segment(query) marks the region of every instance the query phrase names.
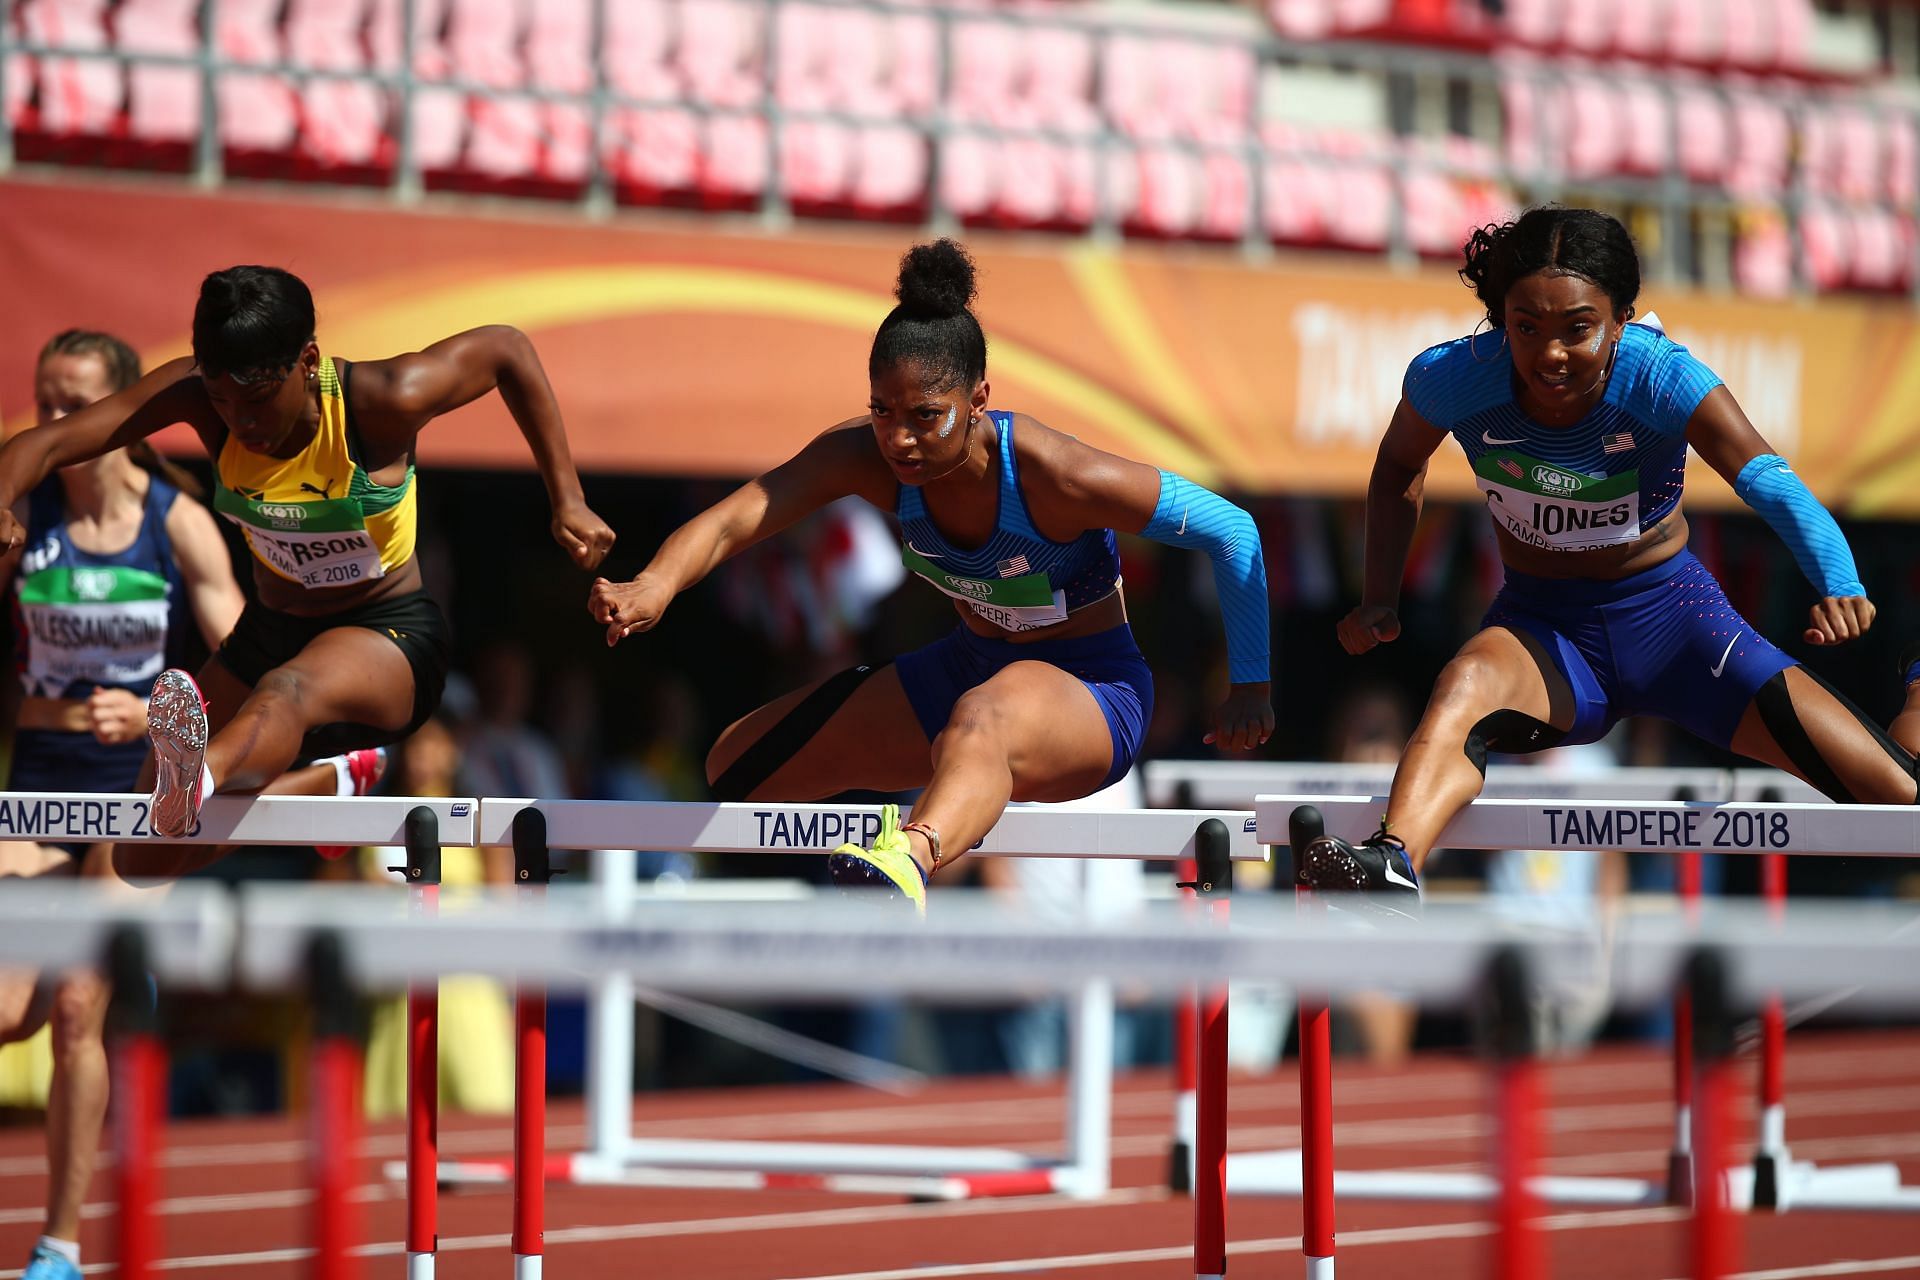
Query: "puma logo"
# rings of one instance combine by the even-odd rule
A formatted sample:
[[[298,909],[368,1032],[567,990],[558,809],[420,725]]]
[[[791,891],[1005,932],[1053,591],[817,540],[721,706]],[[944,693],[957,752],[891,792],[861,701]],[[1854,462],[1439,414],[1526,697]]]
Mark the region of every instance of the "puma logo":
[[[299,486],[300,492],[311,493],[318,496],[324,500],[330,500],[330,493],[331,485],[337,481],[330,478],[326,480],[324,488],[317,487],[307,482],[302,482]]]

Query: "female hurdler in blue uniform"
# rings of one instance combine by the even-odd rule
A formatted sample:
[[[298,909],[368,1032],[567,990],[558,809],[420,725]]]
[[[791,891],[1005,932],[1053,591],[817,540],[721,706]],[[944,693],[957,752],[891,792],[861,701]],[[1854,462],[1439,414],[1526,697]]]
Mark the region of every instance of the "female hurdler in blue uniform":
[[[721,800],[813,800],[851,789],[926,789],[904,828],[890,805],[872,848],[843,845],[830,861],[835,882],[892,888],[924,910],[925,878],[979,841],[1011,800],[1058,801],[1084,796],[1124,775],[1138,753],[1152,704],[1152,678],[1128,628],[1113,530],[1124,530],[1210,554],[1227,627],[1231,686],[1207,740],[1238,750],[1256,747],[1271,735],[1267,595],[1257,531],[1244,511],[1180,477],[1100,451],[1016,413],[989,411],[985,337],[968,306],[975,293],[973,267],[960,245],[944,240],[914,248],[901,264],[897,306],[881,324],[869,353],[870,411],[818,436],[792,459],[744,486],[670,535],[642,574],[629,583],[595,582],[588,605],[611,643],[657,624],[673,598],[735,553],[849,493],[899,516],[906,566],[952,599],[961,622],[949,636],[879,667],[851,669],[755,710],[724,731],[708,758],[709,779]]]
[[[1631,323],[1641,275],[1634,245],[1617,220],[1592,210],[1536,208],[1512,223],[1475,232],[1461,273],[1484,303],[1493,331],[1433,347],[1412,361],[1369,485],[1364,599],[1337,627],[1342,646],[1355,655],[1400,635],[1395,607],[1430,456],[1450,433],[1467,453],[1497,533],[1507,578],[1477,633],[1444,670],[1396,772],[1381,832],[1358,846],[1327,836],[1303,851],[1303,876],[1315,889],[1365,891],[1370,905],[1408,914],[1418,907],[1417,872],[1444,827],[1480,790],[1488,751],[1522,753],[1597,739],[1624,715],[1660,715],[1717,745],[1796,774],[1839,802],[1913,803],[1915,761],[1850,704],[1751,628],[1687,547],[1687,524],[1679,508],[1686,448],[1698,452],[1781,537],[1818,593],[1803,639],[1826,646],[1863,635],[1875,616],[1843,535],[1827,512],[1755,430],[1719,378],[1654,326]]]

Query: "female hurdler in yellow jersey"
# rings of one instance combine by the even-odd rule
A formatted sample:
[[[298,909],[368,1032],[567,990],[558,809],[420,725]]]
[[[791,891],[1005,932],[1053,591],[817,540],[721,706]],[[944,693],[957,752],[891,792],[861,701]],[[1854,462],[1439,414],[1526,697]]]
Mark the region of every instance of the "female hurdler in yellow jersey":
[[[239,526],[252,553],[257,597],[196,682],[182,671],[162,674],[148,706],[156,833],[189,834],[206,794],[260,790],[298,760],[396,741],[424,721],[438,705],[449,657],[445,621],[424,588],[415,554],[415,437],[429,421],[497,389],[531,448],[553,505],[552,534],[579,567],[592,570],[605,558],[615,535],[584,501],[555,399],[530,341],[517,330],[494,325],[457,334],[416,353],[351,364],[318,349],[311,295],[299,278],[276,268],[242,266],[215,273],[204,280],[193,318],[193,358],[171,361],[123,392],[69,416],[58,431],[29,429],[0,448],[0,549],[15,547],[25,536],[10,507],[51,471],[131,443],[177,421],[192,425],[214,461],[216,511]],[[207,849],[146,844],[119,848],[115,867],[127,875],[175,875],[212,860]]]

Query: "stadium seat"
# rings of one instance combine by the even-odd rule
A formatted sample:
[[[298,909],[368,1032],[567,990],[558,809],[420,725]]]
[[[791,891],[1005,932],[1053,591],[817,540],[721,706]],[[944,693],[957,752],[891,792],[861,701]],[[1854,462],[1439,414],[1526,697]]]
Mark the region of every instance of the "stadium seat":
[[[387,98],[382,90],[366,81],[322,78],[307,81],[298,91],[301,116],[300,140],[302,148],[326,166],[367,165],[378,159],[383,148]],[[290,0],[284,21],[288,57],[293,66],[332,71],[365,71],[365,54],[361,36],[367,0]]]
[[[1201,161],[1202,196],[1195,232],[1210,239],[1237,240],[1247,233],[1251,209],[1252,177],[1247,156],[1238,149],[1217,148],[1206,151]]]
[[[845,198],[852,184],[856,161],[854,129],[838,122],[799,119],[785,121],[780,134],[780,187],[788,199],[801,204],[834,202]]]
[[[1692,65],[1717,66],[1725,62],[1727,50],[1726,36],[1729,17],[1725,0],[1681,0],[1669,7],[1667,29],[1668,36],[1667,55],[1672,59]],[[1736,0],[1736,6],[1744,11],[1753,0]]]
[[[1618,101],[1623,115],[1619,169],[1632,175],[1657,176],[1665,172],[1672,158],[1672,121],[1669,95],[1651,80],[1638,76],[1621,76],[1616,79]]]
[[[1741,216],[1732,255],[1732,276],[1741,293],[1761,297],[1782,298],[1791,294],[1794,284],[1794,245],[1781,210],[1769,207],[1746,211]]]
[[[626,183],[646,193],[693,191],[697,186],[703,171],[703,146],[700,120],[693,112],[675,108],[632,109],[618,114],[611,168]]]
[[[917,131],[901,125],[864,126],[858,133],[858,157],[851,199],[856,206],[869,211],[883,212],[921,206],[928,196],[929,156],[927,139]]]
[[[293,87],[277,75],[228,72],[221,75],[216,86],[220,136],[227,146],[257,153],[284,153],[291,150],[298,131],[298,110]],[[223,0],[216,10],[215,46],[222,58],[238,64],[278,64],[285,54],[278,25],[279,0]]]
[[[674,57],[692,100],[720,107],[742,108],[759,106],[764,98],[760,62],[763,45],[762,21],[767,8],[754,0],[683,0],[679,10],[681,26]]]
[[[1664,56],[1670,7],[1687,0],[1614,0],[1615,21],[1611,51],[1619,56],[1645,61],[1657,60]]]
[[[711,196],[740,199],[760,196],[765,191],[771,178],[766,120],[759,114],[724,113],[711,116],[705,122],[705,147],[700,177],[700,190]]]
[[[1810,280],[1816,289],[1824,292],[1841,288],[1848,284],[1852,274],[1850,232],[1847,218],[1829,206],[1810,201],[1802,210],[1799,220],[1800,241]]]
[[[1559,89],[1557,117],[1561,122],[1562,163],[1567,173],[1575,177],[1593,177],[1613,174],[1621,170],[1629,125],[1620,96],[1613,82],[1593,73],[1569,74]]]
[[[449,170],[458,161],[465,138],[467,119],[463,95],[431,86],[449,79],[449,59],[440,38],[449,0],[414,0],[414,74],[416,79],[411,116],[411,144],[415,163],[425,171]],[[390,72],[400,66],[402,0],[373,0],[373,14],[369,34],[373,67]]]
[[[120,122],[126,87],[121,66],[106,60],[49,57],[41,58],[36,70],[40,129],[56,136],[113,134]],[[81,50],[101,50],[110,46],[104,0],[27,0],[20,10],[21,27],[28,40],[49,46]]]
[[[1916,182],[1916,166],[1920,159],[1920,137],[1914,117],[1908,112],[1887,113],[1883,120],[1886,136],[1886,163],[1881,197],[1899,206],[1910,206],[1920,199],[1920,182]]]
[[[1505,0],[1505,31],[1510,39],[1531,47],[1544,49],[1559,45],[1565,6],[1560,0]]]
[[[1726,184],[1729,190],[1744,196],[1771,199],[1785,191],[1793,137],[1784,108],[1761,93],[1742,90],[1731,93],[1733,136],[1732,159],[1727,171]]]
[[[1719,94],[1706,85],[1690,82],[1676,87],[1678,163],[1682,175],[1690,181],[1707,184],[1719,184],[1728,173],[1731,144],[1731,129],[1727,106]]]
[[[527,15],[525,0],[453,0],[447,38],[453,77],[497,92],[470,96],[467,104],[470,126],[460,166],[495,180],[528,177],[537,173],[541,150],[540,103],[499,92],[525,87],[528,73],[519,50]]]
[[[1304,41],[1320,40],[1336,33],[1338,20],[1334,0],[1268,0],[1267,13],[1277,33],[1286,38]]]
[[[535,88],[581,95],[590,95],[594,86],[594,65],[592,48],[594,0],[541,0],[532,7],[525,42],[525,56],[529,81]],[[586,180],[591,164],[592,136],[590,109],[561,102],[541,102],[536,107],[542,134],[541,177],[571,185]]]
[[[128,133],[137,140],[152,142],[187,142],[196,138],[201,118],[200,72],[189,68],[132,64],[128,71]],[[178,56],[195,54],[201,44],[197,27],[199,0],[128,0],[115,12],[115,45],[128,52]]]

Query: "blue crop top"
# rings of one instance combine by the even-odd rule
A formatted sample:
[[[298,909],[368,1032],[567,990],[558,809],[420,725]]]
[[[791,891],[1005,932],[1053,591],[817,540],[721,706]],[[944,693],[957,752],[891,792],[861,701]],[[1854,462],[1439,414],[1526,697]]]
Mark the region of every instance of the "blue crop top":
[[[1632,541],[1675,509],[1683,489],[1687,423],[1700,403],[1722,380],[1680,345],[1645,324],[1625,325],[1603,400],[1571,427],[1549,427],[1533,422],[1518,405],[1511,354],[1503,332],[1458,339],[1423,351],[1409,366],[1402,389],[1407,402],[1430,424],[1455,436],[1465,452],[1495,523],[1523,543],[1557,551],[1587,551]]]
[[[1115,534],[1110,530],[1089,530],[1069,542],[1055,542],[1036,531],[1019,486],[1012,414],[989,411],[996,430],[1000,477],[998,509],[993,536],[979,549],[964,550],[950,543],[930,518],[919,487],[900,485],[896,506],[903,537],[903,561],[906,567],[992,624],[1012,633],[1033,630],[1063,621],[1070,612],[1110,595],[1120,584],[1120,569]]]

